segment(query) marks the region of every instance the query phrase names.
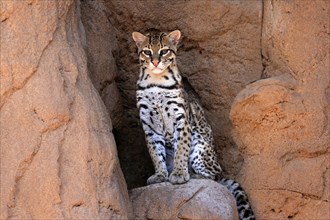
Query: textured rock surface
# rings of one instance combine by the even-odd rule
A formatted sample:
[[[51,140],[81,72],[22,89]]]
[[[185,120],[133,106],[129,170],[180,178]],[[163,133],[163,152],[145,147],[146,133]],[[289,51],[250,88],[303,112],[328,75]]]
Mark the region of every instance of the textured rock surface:
[[[214,130],[218,156],[227,173],[236,174],[239,170],[242,159],[231,137],[231,127],[229,117],[230,108],[236,94],[250,82],[260,78],[262,71],[262,65],[260,51],[260,45],[262,14],[262,5],[261,1],[154,1],[144,2],[108,1],[104,3],[111,13],[109,20],[117,27],[118,33],[117,37],[119,48],[115,53],[118,69],[118,83],[123,99],[127,127],[119,131],[117,137],[120,153],[125,147],[123,158],[131,169],[124,171],[127,179],[134,180],[129,182],[130,187],[141,186],[152,172],[150,160],[140,159],[147,156],[144,138],[138,118],[135,97],[136,81],[139,74],[139,70],[135,44],[131,38],[131,32],[136,31],[144,32],[151,27],[166,31],[177,29],[182,31],[183,36],[178,53],[178,64],[187,85],[196,92],[205,108]]]
[[[146,31],[149,27],[164,30],[181,29],[183,36],[178,55],[178,62],[187,86],[199,96],[213,127],[219,158],[228,175],[239,180],[246,189],[258,218],[263,219],[326,219],[329,215],[330,186],[329,151],[330,144],[329,26],[330,2],[326,0],[308,1],[217,1],[121,1],[81,0],[82,25],[80,21],[79,1],[47,1],[27,0],[23,1],[0,1],[1,41],[0,59],[1,69],[0,91],[1,201],[0,218],[48,219],[53,218],[130,218],[130,203],[118,161],[108,112],[112,119],[118,149],[126,179],[131,188],[143,185],[153,170],[145,144],[135,105],[135,83],[138,76],[138,68],[135,44],[131,39],[131,31]],[[184,198],[188,199],[194,194],[183,186],[164,184],[133,190],[131,195],[135,202],[146,202],[139,195],[156,196],[162,186],[170,201],[160,206],[181,210],[168,190],[187,190]],[[153,203],[135,205],[144,209],[141,215],[152,217],[159,215]],[[202,192],[196,188],[196,203],[203,200]],[[192,217],[187,210],[181,215],[188,218]],[[203,215],[214,216],[213,212],[205,211]],[[248,85],[252,81],[258,80],[260,76],[264,79]],[[174,213],[166,210],[168,217]],[[231,132],[234,127],[234,141]]]
[[[230,219],[238,219],[237,209],[234,198],[226,188],[217,182],[209,180],[191,180],[186,184],[175,186],[167,182],[134,189],[130,191],[130,197],[132,201],[134,209],[135,219],[215,219],[221,219],[225,220]]]
[[[109,1],[98,0],[98,1],[81,1],[82,19],[85,28],[87,45],[86,49],[88,61],[88,68],[93,84],[100,94],[105,104],[110,115],[113,126],[113,131],[116,137],[116,141],[121,165],[130,188],[145,185],[146,180],[153,171],[153,166],[145,146],[143,131],[139,125],[135,108],[128,110],[126,101],[135,97],[128,97],[119,91],[115,80],[120,81],[123,76],[117,76],[123,73],[118,73],[118,68],[122,68],[121,64],[117,67],[115,58],[118,54],[118,50],[122,50],[123,45],[117,39],[118,31],[112,20],[112,11],[104,5]],[[135,81],[131,86],[134,90],[135,88]],[[135,90],[130,93],[135,93]]]
[[[86,56],[83,47],[85,36],[80,17],[79,2],[73,1],[1,1],[1,88],[1,113],[0,117],[1,131],[1,219],[58,219],[63,218],[78,219],[83,218],[90,219],[129,218],[131,211],[126,185],[119,164],[114,140],[111,130],[109,117],[102,102],[88,77]]]
[[[109,10],[104,6],[102,1],[81,1],[81,15],[86,35],[86,48],[88,69],[94,86],[98,91],[107,108],[112,121],[113,127],[119,129],[122,125],[122,121],[123,111],[121,99],[115,80],[118,71],[115,60],[112,53],[117,50],[118,47],[116,39],[116,29],[110,22],[108,19],[109,14]]]
[[[236,98],[231,111],[231,117],[234,127],[235,139],[244,158],[244,163],[240,172],[239,179],[249,191],[250,198],[259,218],[264,219],[292,218],[299,219],[328,219],[330,215],[330,126],[330,94],[329,19],[329,1],[311,1],[301,4],[296,1],[266,1],[264,10],[263,53],[265,65],[265,74],[271,78],[258,81],[246,87]]]

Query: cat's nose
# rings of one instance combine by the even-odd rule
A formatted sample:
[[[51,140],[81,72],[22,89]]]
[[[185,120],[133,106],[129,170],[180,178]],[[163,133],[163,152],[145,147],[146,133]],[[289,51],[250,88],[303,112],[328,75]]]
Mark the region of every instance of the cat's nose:
[[[157,60],[153,60],[152,62],[155,67],[157,67],[159,63],[159,61]]]

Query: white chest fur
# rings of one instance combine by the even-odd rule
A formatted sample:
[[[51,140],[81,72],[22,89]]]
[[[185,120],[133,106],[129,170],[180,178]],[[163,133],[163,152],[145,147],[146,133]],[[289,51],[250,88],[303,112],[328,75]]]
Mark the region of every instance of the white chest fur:
[[[175,89],[169,90],[156,87],[152,87],[141,91],[137,91],[137,98],[138,102],[137,105],[139,109],[140,114],[140,118],[149,125],[151,130],[152,129],[157,133],[167,138],[173,138],[174,130],[176,123],[176,117],[180,114],[184,114],[185,110],[184,111],[185,101],[181,89]]]

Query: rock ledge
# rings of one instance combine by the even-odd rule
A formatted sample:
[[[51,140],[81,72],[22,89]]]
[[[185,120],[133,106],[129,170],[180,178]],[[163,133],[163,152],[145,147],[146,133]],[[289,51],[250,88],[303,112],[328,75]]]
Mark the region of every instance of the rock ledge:
[[[135,219],[238,219],[238,215],[234,198],[226,188],[217,182],[210,180],[203,180],[191,179],[188,183],[181,185],[172,185],[171,183],[167,182],[134,189],[130,191],[130,197],[133,203]]]

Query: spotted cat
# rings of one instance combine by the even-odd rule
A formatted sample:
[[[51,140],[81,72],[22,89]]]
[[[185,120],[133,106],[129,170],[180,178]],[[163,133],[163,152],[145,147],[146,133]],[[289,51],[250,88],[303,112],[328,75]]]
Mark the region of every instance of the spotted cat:
[[[212,130],[206,119],[201,105],[193,98],[186,93],[183,87],[182,78],[176,64],[176,58],[177,48],[181,35],[180,30],[178,30],[168,33],[153,31],[145,35],[138,32],[133,32],[132,36],[138,48],[138,52],[140,63],[140,74],[137,84],[137,106],[139,110],[140,118],[144,130],[149,153],[153,162],[155,170],[155,174],[148,178],[147,184],[151,184],[169,181],[173,184],[182,184],[188,181],[190,177],[214,179],[218,181],[229,189],[236,199],[240,219],[254,219],[254,215],[245,193],[236,181],[221,178],[222,169],[216,159],[214,150]]]

